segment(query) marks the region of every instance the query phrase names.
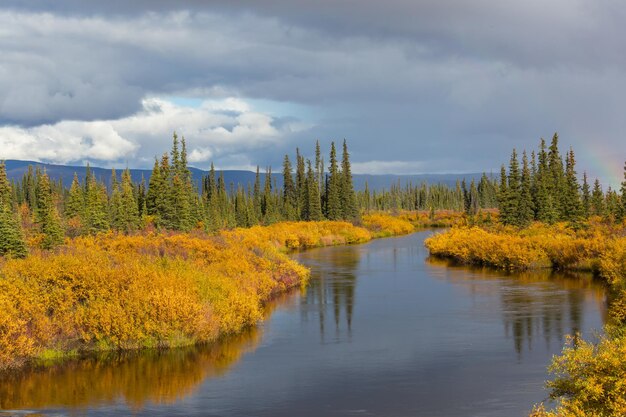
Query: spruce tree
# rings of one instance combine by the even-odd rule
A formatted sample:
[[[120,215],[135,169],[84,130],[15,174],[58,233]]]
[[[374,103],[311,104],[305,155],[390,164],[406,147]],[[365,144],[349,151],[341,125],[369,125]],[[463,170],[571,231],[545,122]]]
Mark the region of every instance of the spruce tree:
[[[567,187],[565,179],[565,174],[562,157],[561,157],[558,145],[558,134],[554,133],[548,153],[548,167],[550,180],[549,185],[549,195],[552,196],[553,206],[558,220],[566,219],[568,217],[567,208],[568,204],[567,197]]]
[[[119,186],[119,203],[117,225],[118,230],[121,230],[127,233],[134,231],[139,227],[140,219],[138,205],[137,201],[133,192],[133,186],[129,169],[128,168],[123,172],[120,185]]]
[[[65,205],[65,217],[68,219],[78,218],[83,215],[84,207],[85,202],[84,199],[83,189],[79,181],[77,173],[74,173],[73,181],[71,185],[67,202]]]
[[[156,204],[157,224],[161,227],[171,229],[175,229],[175,208],[173,202],[174,196],[172,180],[174,170],[170,163],[170,159],[167,153],[164,153],[161,158],[159,171],[160,175],[160,186],[156,195],[155,206]]]
[[[591,204],[592,202],[591,197],[591,193],[586,172],[583,173],[583,178],[581,202],[581,215],[587,220],[591,214]]]
[[[538,160],[537,175],[536,181],[537,185],[537,197],[535,202],[536,213],[536,217],[539,221],[551,224],[558,220],[558,213],[555,204],[555,197],[551,171],[548,152],[546,150],[546,145],[545,140],[541,138]]]
[[[6,171],[6,165],[4,161],[0,161],[0,208],[6,208],[12,210],[13,208],[12,193],[12,188],[8,179]]]
[[[173,174],[171,190],[172,191],[171,198],[172,205],[171,210],[172,211],[170,221],[168,227],[175,230],[188,231],[192,229],[192,210],[190,198],[186,181],[181,176],[179,171]]]
[[[518,204],[517,217],[517,225],[521,227],[527,227],[532,221],[534,217],[532,194],[531,172],[529,166],[526,151],[523,152],[520,195]]]
[[[306,211],[307,217],[306,219],[312,221],[318,221],[322,220],[321,202],[320,199],[319,187],[317,183],[317,175],[314,173],[310,159],[307,163],[307,174],[306,178],[307,194],[306,199],[307,207]]]
[[[609,186],[606,193],[605,200],[605,210],[604,217],[606,221],[612,222],[617,219],[621,204],[621,199],[617,192]]]
[[[110,185],[111,189],[111,195],[109,201],[109,206],[108,210],[109,218],[109,222],[112,228],[118,230],[122,229],[120,218],[121,214],[121,195],[115,169],[112,169]]]
[[[163,180],[161,176],[159,160],[155,158],[154,164],[149,181],[148,188],[146,196],[146,205],[148,214],[152,216],[158,216],[158,202],[159,196],[163,191]]]
[[[222,222],[217,185],[216,172],[213,163],[211,163],[209,174],[205,180],[205,187],[207,211],[207,228],[211,231],[215,231],[222,227]]]
[[[43,236],[42,244],[41,245],[43,249],[51,249],[63,243],[64,236],[54,198],[50,181],[48,176],[45,172],[37,179],[37,200],[36,221]]]
[[[258,164],[256,168],[255,180],[253,190],[253,206],[255,214],[255,218],[259,221],[262,217],[262,203],[261,205],[262,200],[261,189],[260,170]]]
[[[303,156],[300,153],[298,147],[296,150],[296,180],[295,184],[297,201],[297,218],[302,220],[302,213],[307,210],[306,203],[307,190],[306,183],[305,161]]]
[[[506,224],[519,225],[520,213],[519,215],[521,191],[521,182],[518,159],[516,150],[514,148],[510,160],[507,187],[507,193],[505,197],[506,211],[506,215],[503,219],[503,223]]]
[[[36,179],[37,177],[35,173],[32,165],[29,165],[27,172],[24,177],[22,182],[22,186],[24,195],[24,199],[31,211],[34,211],[36,207]]]
[[[0,161],[0,256],[9,256],[17,258],[25,257],[27,254],[27,250],[25,242],[23,238],[21,226],[19,221],[13,210],[12,191],[8,181],[6,170],[6,166],[4,161]]]
[[[16,216],[12,211],[5,207],[0,207],[0,256],[9,256],[15,258],[24,258],[27,254],[27,248],[23,236],[21,226]]]
[[[509,198],[509,194],[507,180],[507,175],[505,166],[502,163],[500,173],[500,184],[498,190],[498,200],[499,218],[501,223],[506,224],[510,224],[512,215],[510,211]]]
[[[283,165],[283,213],[286,219],[291,220],[295,220],[297,207],[298,207],[297,196],[297,191],[293,179],[292,166],[288,155],[285,155]]]
[[[363,200],[364,202],[363,207],[366,213],[369,214],[370,212],[371,204],[371,200],[372,200],[370,191],[368,181],[365,181],[364,196]]]
[[[326,195],[326,217],[330,220],[340,220],[342,216],[341,197],[340,195],[342,186],[341,174],[339,171],[335,145],[333,141],[331,144],[329,174]]]
[[[142,173],[141,181],[137,187],[136,191],[137,197],[137,206],[140,219],[143,219],[147,214],[146,200],[147,194],[147,190],[145,178]]]
[[[605,216],[605,205],[604,194],[599,181],[596,177],[594,184],[591,197],[591,213],[596,216]]]
[[[478,213],[480,205],[478,191],[474,179],[471,179],[470,186],[468,194],[468,206],[467,211],[472,217]]]
[[[181,200],[178,209],[182,214],[179,223],[181,225],[180,230],[192,230],[200,220],[200,216],[198,204],[198,196],[197,189],[193,182],[191,171],[189,170],[188,163],[186,141],[184,137],[181,138],[181,149],[177,174],[180,178],[183,188],[181,197],[186,201]]]
[[[342,167],[340,195],[340,201],[343,219],[351,221],[359,221],[359,212],[356,200],[356,195],[354,189],[353,178],[351,172],[351,166],[349,158],[349,154],[346,140],[343,141],[342,158]]]
[[[471,206],[470,197],[470,193],[466,183],[465,177],[461,182],[461,187],[463,199],[463,210],[466,214],[470,214],[470,204]]]
[[[570,147],[566,160],[565,183],[562,201],[562,216],[563,220],[572,221],[578,221],[581,215],[581,207],[579,187],[578,180],[576,176],[575,165],[575,158],[573,150]]]
[[[266,169],[262,204],[264,220],[264,224],[267,225],[274,223],[278,220],[278,216],[277,209],[272,193],[272,177],[271,166]]]
[[[319,140],[317,140],[315,150],[315,171],[316,181],[319,187],[320,195],[323,189],[323,183],[324,171],[320,145]]]

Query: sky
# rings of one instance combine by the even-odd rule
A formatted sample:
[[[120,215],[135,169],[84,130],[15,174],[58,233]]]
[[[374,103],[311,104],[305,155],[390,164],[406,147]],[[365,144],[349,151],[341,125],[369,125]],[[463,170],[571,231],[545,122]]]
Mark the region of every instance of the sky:
[[[355,173],[396,173],[498,172],[501,163],[507,162],[512,148],[534,150],[541,136],[549,140],[558,131],[563,151],[572,146],[577,154],[579,175],[584,171],[606,183],[619,184],[626,158],[626,4],[621,0],[472,0],[237,0],[147,0],[92,2],[80,0],[3,0],[0,4],[0,158],[105,166],[151,167],[155,156],[169,149],[173,131],[186,138],[191,165],[206,169],[212,162],[221,169],[252,169],[257,165],[279,167],[283,156],[298,147],[305,156],[312,156],[316,139],[327,150],[331,141],[347,140]]]

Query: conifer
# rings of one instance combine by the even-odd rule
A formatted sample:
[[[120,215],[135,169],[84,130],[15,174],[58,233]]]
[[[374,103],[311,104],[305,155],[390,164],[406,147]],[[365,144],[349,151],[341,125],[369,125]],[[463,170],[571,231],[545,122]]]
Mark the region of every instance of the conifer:
[[[591,203],[592,205],[591,193],[586,172],[583,172],[583,182],[581,190],[582,190],[581,203],[581,215],[586,219],[588,219],[591,213]]]
[[[306,182],[305,161],[298,148],[296,148],[296,182],[295,182],[297,201],[297,219],[303,219],[302,213],[307,210],[306,203],[306,197],[308,192]]]
[[[116,224],[117,228],[127,233],[134,231],[139,227],[140,219],[138,205],[133,192],[133,187],[130,172],[128,168],[123,172],[121,182],[119,186],[119,201],[118,216]]]
[[[74,173],[73,180],[71,185],[67,202],[65,205],[65,215],[67,219],[77,218],[83,215],[85,202],[84,199],[83,188],[80,183],[78,177],[77,173]]]
[[[0,161],[0,208],[5,208],[11,210],[13,209],[12,193],[12,188],[9,182],[6,171],[6,165],[4,161]]]
[[[573,150],[570,148],[566,158],[565,184],[563,192],[562,205],[562,216],[563,220],[572,221],[577,221],[581,215],[580,191],[575,169],[575,158]]]
[[[339,171],[335,145],[333,141],[331,144],[329,174],[326,195],[326,217],[330,220],[339,220],[342,216],[341,198],[340,196],[342,184],[341,174]]]
[[[602,188],[598,179],[596,178],[594,182],[591,198],[591,214],[598,216],[604,216],[605,212],[605,207],[604,194]]]
[[[558,145],[558,133],[554,133],[549,149],[548,156],[548,167],[550,180],[549,185],[549,194],[552,198],[552,205],[556,213],[556,219],[561,220],[567,218],[567,193],[565,181],[565,174],[562,157],[561,157]]]
[[[283,209],[285,218],[289,220],[295,220],[297,207],[298,207],[297,196],[297,191],[293,179],[292,166],[288,155],[285,155],[283,165]]]
[[[255,213],[255,217],[258,222],[262,217],[262,207],[261,200],[262,202],[261,189],[260,170],[257,164],[254,184],[253,193],[253,205]]]
[[[27,253],[26,245],[23,238],[21,226],[19,221],[13,210],[12,191],[7,178],[6,167],[4,161],[0,161],[0,256],[9,256],[17,258],[25,257]]]
[[[306,199],[307,207],[306,213],[307,217],[306,219],[312,221],[317,221],[322,220],[321,204],[320,199],[319,187],[317,183],[317,177],[312,168],[310,159],[307,163],[307,175],[306,179],[307,191],[307,195]]]
[[[555,196],[552,184],[553,182],[550,167],[549,156],[546,150],[546,145],[545,140],[541,138],[538,160],[537,177],[536,181],[537,185],[537,197],[535,202],[536,213],[536,217],[539,221],[551,224],[558,220],[558,213],[555,206]]]
[[[517,213],[517,225],[521,227],[525,227],[529,225],[534,218],[532,191],[531,173],[526,152],[524,150],[522,160],[522,166],[521,183],[520,194]]]
[[[507,173],[504,165],[502,163],[500,173],[500,184],[498,190],[498,201],[499,215],[500,221],[504,224],[510,224],[511,218],[510,208],[509,203],[509,194],[507,180]]]
[[[51,249],[59,245],[63,242],[63,230],[61,226],[60,219],[53,196],[50,180],[45,172],[38,178],[37,185],[37,202],[36,221],[43,236],[42,245],[42,249]]]
[[[346,140],[343,141],[342,158],[342,167],[340,195],[340,201],[343,219],[351,221],[355,221],[359,220],[359,211],[357,205],[356,198],[351,170],[351,166],[349,158],[349,154]]]

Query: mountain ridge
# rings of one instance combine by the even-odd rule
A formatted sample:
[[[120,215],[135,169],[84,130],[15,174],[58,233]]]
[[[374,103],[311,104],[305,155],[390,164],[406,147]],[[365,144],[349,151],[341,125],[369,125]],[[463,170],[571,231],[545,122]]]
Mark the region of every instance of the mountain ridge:
[[[373,191],[376,190],[389,189],[391,185],[399,184],[404,185],[409,183],[416,184],[424,182],[431,184],[444,184],[450,186],[454,186],[457,180],[478,181],[483,173],[455,173],[433,174],[410,174],[406,175],[390,174],[353,174],[353,179],[356,190],[363,190],[367,181],[369,189]],[[5,160],[9,180],[19,181],[27,171],[29,166],[46,170],[51,179],[57,181],[61,180],[64,186],[69,187],[75,172],[81,181],[85,178],[86,166],[53,164],[33,161],[11,160]],[[252,185],[255,180],[255,172],[243,170],[216,170],[216,174],[224,173],[224,179],[227,186],[231,184]],[[109,185],[111,176],[111,169],[89,166],[95,177]],[[151,169],[135,169],[130,169],[132,181],[139,182],[143,178],[148,182],[151,175]],[[202,177],[207,175],[208,171],[196,168],[190,167],[194,182],[200,184]],[[278,187],[282,187],[282,173],[276,171],[272,176],[273,182]],[[120,176],[123,169],[116,169],[117,175]],[[261,181],[265,180],[265,173],[261,172]]]

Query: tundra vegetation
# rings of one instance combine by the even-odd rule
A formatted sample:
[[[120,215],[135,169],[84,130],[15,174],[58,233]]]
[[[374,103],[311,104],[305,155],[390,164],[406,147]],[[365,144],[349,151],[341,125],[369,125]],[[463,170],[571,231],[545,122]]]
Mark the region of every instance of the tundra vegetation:
[[[559,270],[589,270],[606,282],[610,292],[609,303],[610,320],[596,343],[582,340],[578,335],[571,335],[561,355],[554,358],[550,369],[554,377],[547,384],[556,405],[553,410],[547,410],[543,404],[536,405],[530,416],[626,416],[626,171],[619,193],[609,187],[605,193],[596,179],[591,188],[585,173],[580,184],[575,168],[575,155],[571,149],[562,158],[558,146],[558,137],[555,133],[549,148],[542,138],[537,154],[531,153],[530,163],[526,152],[522,154],[521,169],[516,150],[512,153],[508,170],[503,165],[497,194],[499,213],[498,222],[483,222],[479,225],[461,225],[427,239],[426,245],[433,256],[449,258],[461,263],[482,265],[509,270],[548,268]]]
[[[244,192],[241,187],[227,189],[221,176],[217,180],[213,169],[200,188],[193,184],[187,166],[185,141],[174,136],[172,151],[156,162],[149,182],[133,183],[128,169],[119,178],[114,170],[109,188],[88,171],[83,184],[76,175],[69,190],[51,180],[46,173],[29,171],[21,182],[9,183],[4,164],[0,164],[0,369],[17,368],[34,360],[50,360],[89,352],[181,346],[211,342],[223,336],[238,333],[261,320],[267,302],[280,293],[306,283],[308,271],[287,256],[288,251],[321,246],[367,242],[372,238],[408,233],[431,220],[430,214],[412,220],[361,210],[352,184],[349,157],[345,141],[341,161],[337,160],[335,146],[331,146],[330,169],[321,185],[323,170],[318,148],[315,168],[297,152],[296,175],[292,175],[289,158],[285,157],[284,188],[276,191],[268,174],[262,187],[259,174],[253,187]]]

